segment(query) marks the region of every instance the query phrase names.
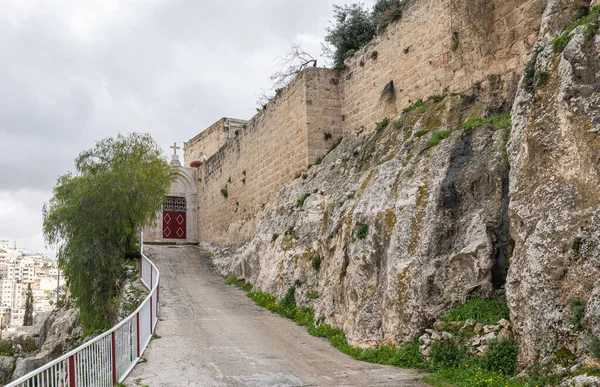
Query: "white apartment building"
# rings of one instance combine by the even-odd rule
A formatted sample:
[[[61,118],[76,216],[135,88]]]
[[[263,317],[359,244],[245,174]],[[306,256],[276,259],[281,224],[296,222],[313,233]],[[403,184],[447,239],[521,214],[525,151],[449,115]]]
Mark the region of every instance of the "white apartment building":
[[[10,315],[9,327],[21,326],[23,322],[24,311],[28,286],[31,285],[34,298],[34,313],[53,309],[56,298],[56,292],[59,272],[56,263],[49,258],[39,254],[32,254],[18,249],[15,243],[5,240],[0,240],[0,315]],[[61,281],[60,285],[65,284]]]

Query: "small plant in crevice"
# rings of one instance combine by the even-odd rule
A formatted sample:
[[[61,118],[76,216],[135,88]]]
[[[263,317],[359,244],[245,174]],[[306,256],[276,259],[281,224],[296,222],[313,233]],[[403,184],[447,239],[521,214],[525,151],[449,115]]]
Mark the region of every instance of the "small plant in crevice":
[[[434,101],[432,102],[437,103],[441,101],[445,98],[445,95],[439,95],[435,94],[437,95],[432,95],[427,98],[427,101]]]
[[[307,198],[311,196],[311,193],[305,193],[299,197],[296,202],[296,206],[299,207],[303,206]]]
[[[538,71],[535,75],[533,85],[534,89],[541,88],[539,87],[543,87],[547,84],[550,74],[546,71]]]
[[[324,133],[324,140],[327,141],[332,138],[332,134],[328,132],[326,133]]]
[[[227,199],[228,197],[228,192],[227,187],[225,187],[220,190],[222,196]]]
[[[403,124],[404,124],[403,120],[398,120],[393,123],[393,128],[396,130],[400,130],[398,129],[402,128]]]
[[[410,47],[405,47],[403,50],[404,54],[408,54],[410,50]]]
[[[357,227],[356,238],[360,240],[364,239],[368,236],[369,230],[369,226],[366,224],[358,224]]]
[[[314,291],[310,290],[312,291],[307,291],[306,296],[307,298],[311,299],[315,299],[319,298],[319,296],[318,292]]]
[[[460,42],[458,34],[456,31],[452,33],[452,44],[450,49],[454,52],[455,51],[459,48]]]
[[[246,176],[246,171],[245,169],[242,173],[243,176]]]
[[[591,354],[593,358],[600,362],[600,338],[597,337],[593,337],[591,341],[589,349]]]
[[[376,122],[376,131],[379,132],[383,131],[389,124],[389,119],[390,118],[386,117],[380,122]]]
[[[278,239],[279,235],[278,233],[273,233],[272,238],[272,242],[274,242]]]
[[[323,159],[322,155],[321,157],[318,157],[315,161],[315,165],[320,165],[322,163]]]
[[[253,287],[253,285],[248,282],[241,280],[236,277],[231,273],[226,276],[225,280],[227,285],[230,285],[245,291],[251,291]]]
[[[241,179],[241,181],[244,185],[246,182],[246,178],[242,178],[244,179]]]
[[[378,51],[373,51],[372,53],[371,51],[370,58],[370,59],[375,60],[378,58]]]
[[[570,304],[572,315],[571,322],[576,329],[582,328],[581,323],[584,315],[586,304],[585,300],[579,298],[575,298],[570,300]]]
[[[321,258],[318,256],[313,256],[311,260],[311,265],[313,269],[318,271],[320,269],[321,265]]]
[[[301,176],[303,180],[306,180],[308,176],[308,174],[304,173],[306,174],[302,174],[302,176]]]
[[[234,133],[235,136],[237,137],[239,134],[239,130],[235,130]]]

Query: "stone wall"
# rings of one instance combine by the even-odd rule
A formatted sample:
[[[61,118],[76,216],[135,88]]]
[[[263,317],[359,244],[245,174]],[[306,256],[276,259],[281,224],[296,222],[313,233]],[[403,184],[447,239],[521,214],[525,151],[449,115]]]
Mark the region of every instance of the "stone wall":
[[[473,94],[490,109],[508,107],[513,97],[526,59],[536,38],[546,0],[406,0],[402,19],[388,26],[386,31],[346,61],[347,69],[343,71],[312,68],[307,69],[249,122],[239,120],[240,129],[237,136],[223,132],[228,119],[222,119],[185,145],[186,162],[208,158],[200,170],[198,229],[199,240],[205,242],[236,243],[248,240],[256,230],[257,216],[262,205],[270,201],[278,190],[322,156],[340,136],[363,130],[375,130],[375,121],[381,121],[384,117],[395,118],[411,103],[432,95],[459,92]],[[222,195],[221,190],[227,191],[228,199]]]
[[[308,71],[284,88],[277,98],[268,105],[265,111],[253,117],[239,134],[228,141],[211,157],[206,161],[200,170],[198,185],[198,233],[200,242],[233,243],[245,240],[252,236],[255,230],[255,218],[262,205],[268,202],[284,183],[288,182],[298,173],[307,167],[307,140],[306,81],[315,71]],[[193,154],[194,150],[188,145],[186,154]]]
[[[218,151],[226,142],[236,136],[236,131],[241,132],[248,121],[230,118],[221,118],[221,119],[184,144],[184,155],[185,165],[189,166],[192,161],[205,161]]]
[[[475,87],[487,91],[486,97],[493,104],[505,105],[514,96],[516,85],[526,59],[536,39],[545,5],[545,0],[414,0],[405,3],[402,19],[388,27],[386,31],[346,61],[347,69],[342,75],[343,90],[342,113],[344,117],[343,126],[345,133],[374,129],[374,123],[386,116],[393,117],[418,99],[437,94],[466,92]],[[395,95],[391,98],[383,93],[385,86],[393,81]]]

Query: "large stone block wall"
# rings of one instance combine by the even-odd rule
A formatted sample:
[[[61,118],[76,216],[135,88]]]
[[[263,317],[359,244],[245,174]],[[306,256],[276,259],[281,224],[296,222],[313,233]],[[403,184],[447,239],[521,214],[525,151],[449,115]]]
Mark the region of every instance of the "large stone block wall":
[[[306,80],[313,72],[308,72],[301,75],[283,90],[275,100],[269,103],[265,111],[253,117],[237,135],[229,140],[211,157],[206,161],[200,170],[198,185],[198,233],[200,241],[216,243],[236,243],[247,239],[254,234],[256,225],[255,218],[262,205],[268,202],[283,185],[288,182],[299,172],[305,169],[307,164],[307,141]],[[188,144],[189,151],[192,155],[194,151]],[[222,190],[226,190],[227,198],[222,194]]]
[[[339,138],[343,136],[342,118],[341,111],[341,85],[338,72],[327,69],[308,69],[309,75],[305,80],[306,90],[307,128],[308,144],[308,164],[314,164],[316,159],[323,156]],[[326,133],[331,135],[329,139],[325,139]]]
[[[326,152],[341,135],[364,130],[375,130],[375,122],[387,116],[391,119],[416,100],[437,94],[452,93],[473,93],[493,108],[510,104],[529,52],[536,39],[546,0],[406,0],[402,19],[388,26],[386,31],[346,61],[347,69],[343,71],[311,68],[305,70],[256,116],[249,121],[234,120],[241,128],[238,136],[225,135],[224,128],[229,119],[222,119],[186,144],[185,151],[186,163],[208,157],[200,170],[198,186],[198,235],[201,242],[236,243],[249,239],[255,233],[260,207],[271,200],[280,189]],[[223,197],[221,190],[227,188],[228,198]],[[324,133],[330,133],[332,137],[326,141]],[[389,92],[393,83],[393,93]]]
[[[393,117],[418,99],[447,92],[466,92],[476,87],[487,91],[487,98],[495,99],[492,103],[506,102],[513,97],[523,66],[536,40],[546,0],[413,0],[406,2],[402,18],[388,27],[386,31],[346,61],[347,69],[342,75],[343,89],[342,111],[344,132],[349,133],[364,130],[374,130],[374,122],[386,116]],[[382,92],[390,80],[394,83],[395,97],[390,101]]]
[[[209,158],[214,154],[228,141],[236,136],[235,131],[241,132],[247,121],[230,118],[221,118],[221,119],[184,144],[184,156],[185,164],[189,166],[192,161],[204,161]]]

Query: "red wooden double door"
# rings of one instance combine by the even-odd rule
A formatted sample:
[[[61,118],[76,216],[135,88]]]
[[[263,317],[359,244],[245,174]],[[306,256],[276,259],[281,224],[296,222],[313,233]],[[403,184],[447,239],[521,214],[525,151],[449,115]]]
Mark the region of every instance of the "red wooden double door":
[[[186,239],[186,214],[187,210],[186,205],[186,201],[184,197],[168,197],[164,205],[162,217],[163,223],[163,238],[172,239]]]

